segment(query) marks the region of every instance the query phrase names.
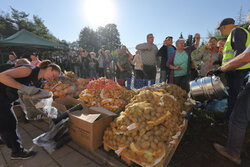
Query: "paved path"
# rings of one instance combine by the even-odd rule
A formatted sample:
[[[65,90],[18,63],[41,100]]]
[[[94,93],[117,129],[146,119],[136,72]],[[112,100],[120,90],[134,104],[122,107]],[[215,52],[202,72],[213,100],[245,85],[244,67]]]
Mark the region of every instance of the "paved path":
[[[33,147],[33,151],[37,151],[37,155],[27,160],[10,160],[10,155],[11,151],[4,145],[0,145],[0,167],[79,167],[77,166],[86,167],[106,167],[104,166],[111,167],[125,167],[126,165],[116,159],[104,150],[100,149],[92,152],[85,149],[72,141],[62,147],[54,152],[51,155],[42,148],[36,146],[32,143],[32,139],[36,137],[44,132],[48,130],[48,124],[43,121],[31,121],[28,123],[19,123],[19,131],[25,148],[29,148]]]

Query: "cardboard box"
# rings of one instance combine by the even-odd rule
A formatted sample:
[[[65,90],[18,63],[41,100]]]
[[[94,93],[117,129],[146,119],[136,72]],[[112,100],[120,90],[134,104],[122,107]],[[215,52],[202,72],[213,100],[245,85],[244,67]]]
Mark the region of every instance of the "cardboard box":
[[[58,111],[64,113],[62,112],[66,112],[69,109],[80,103],[83,105],[86,105],[83,102],[76,99],[70,96],[66,96],[66,97],[55,99],[52,104],[53,107],[57,108]],[[47,123],[49,124],[51,119],[52,118],[44,118],[43,120]]]
[[[112,119],[113,113],[110,115],[105,112],[93,110],[89,109],[91,110],[87,111],[91,114],[101,114],[97,120],[92,123],[90,123],[86,121],[81,119],[80,115],[84,112],[82,111],[77,111],[69,114],[70,128],[70,134],[72,139],[79,144],[93,151],[99,147],[103,144],[103,137],[105,129],[109,126]]]
[[[71,108],[80,103],[80,105],[81,103],[84,107],[85,103],[70,96],[65,96],[67,97],[59,98],[58,98],[54,100],[52,105],[57,108],[57,106],[60,111],[61,109],[61,112],[64,112]]]

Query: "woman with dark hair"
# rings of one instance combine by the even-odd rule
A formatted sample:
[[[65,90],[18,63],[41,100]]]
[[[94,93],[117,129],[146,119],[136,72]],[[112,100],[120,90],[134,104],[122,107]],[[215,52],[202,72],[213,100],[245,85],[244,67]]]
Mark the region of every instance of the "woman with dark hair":
[[[18,132],[17,125],[17,120],[13,110],[13,102],[18,99],[17,90],[21,91],[23,94],[32,95],[38,93],[42,84],[42,79],[46,79],[45,80],[58,78],[60,76],[61,70],[59,66],[55,64],[51,64],[50,60],[45,60],[40,63],[39,67],[34,66],[30,65],[24,65],[18,66],[12,69],[4,71],[0,73],[0,102],[1,100],[0,106],[1,110],[0,111],[0,135],[5,144],[12,150],[11,159],[26,159],[32,157],[36,152],[26,150],[22,146],[20,136]],[[8,89],[14,89],[15,91],[10,95]]]
[[[204,49],[195,56],[194,61],[198,62],[199,61],[201,62],[200,74],[198,74],[202,77],[206,76],[207,72],[211,70],[217,69],[220,65],[220,63],[222,59],[222,56],[220,59],[219,51],[217,47],[217,39],[214,37],[210,37],[212,38],[209,38],[206,45]]]
[[[31,61],[31,63],[29,64],[36,66],[40,66],[38,65],[42,62],[39,60],[38,54],[37,53],[33,53],[30,55]]]

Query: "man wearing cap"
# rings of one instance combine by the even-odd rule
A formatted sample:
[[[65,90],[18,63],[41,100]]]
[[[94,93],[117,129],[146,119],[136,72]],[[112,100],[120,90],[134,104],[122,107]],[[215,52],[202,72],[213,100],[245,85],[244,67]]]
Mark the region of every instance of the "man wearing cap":
[[[160,81],[162,82],[166,82],[166,79],[168,79],[169,73],[169,69],[166,65],[166,64],[168,60],[168,57],[177,49],[172,45],[173,43],[173,37],[169,36],[165,38],[163,45],[160,49],[157,54],[157,56],[161,58],[160,71],[161,69],[160,74]]]
[[[9,53],[9,60],[5,63],[8,64],[13,64],[14,65],[16,63],[17,59],[15,58],[17,58],[14,52],[15,51],[13,51]]]
[[[222,65],[224,65],[234,58],[235,57],[236,57],[240,54],[249,46],[250,42],[250,36],[249,31],[241,27],[235,28],[235,23],[234,19],[230,18],[225,18],[227,19],[222,20],[217,29],[220,31],[223,36],[228,36],[223,51],[223,56]],[[247,74],[250,68],[250,63],[240,67],[233,71],[228,72],[226,73],[226,77],[229,89],[228,91],[229,95],[228,100],[228,109],[226,115],[226,119],[228,120],[233,109],[237,96],[242,88],[244,80],[244,78]]]
[[[250,120],[250,71],[247,76],[245,78],[246,83],[244,89],[241,90],[237,98],[237,100],[233,109],[233,111],[230,117],[228,128],[228,136],[227,143],[226,147],[223,146],[219,144],[215,143],[214,144],[215,149],[221,154],[237,164],[241,164],[240,153],[241,155],[241,150],[245,136],[246,129]],[[221,73],[235,69],[250,62],[250,46],[248,46],[248,47],[244,52],[221,67],[220,67],[216,70],[209,71],[207,75],[220,75]]]

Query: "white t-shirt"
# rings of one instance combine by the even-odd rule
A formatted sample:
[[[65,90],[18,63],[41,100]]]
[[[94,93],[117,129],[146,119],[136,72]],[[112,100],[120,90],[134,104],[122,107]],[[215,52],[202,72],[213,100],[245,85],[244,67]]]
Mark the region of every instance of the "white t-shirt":
[[[135,65],[135,70],[143,70],[143,66],[142,59],[140,54],[136,54],[132,62],[133,65]]]

